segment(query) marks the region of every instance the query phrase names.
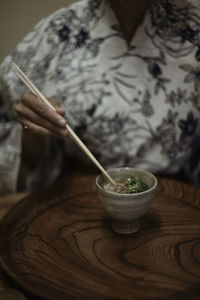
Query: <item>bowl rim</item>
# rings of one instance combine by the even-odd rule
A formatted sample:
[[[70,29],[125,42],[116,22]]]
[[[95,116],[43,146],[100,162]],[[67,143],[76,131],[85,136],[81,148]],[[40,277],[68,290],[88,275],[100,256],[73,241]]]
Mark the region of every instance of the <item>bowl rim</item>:
[[[124,169],[136,171],[141,171],[154,178],[154,182],[153,186],[145,191],[137,193],[129,193],[131,194],[124,193],[120,193],[109,191],[105,191],[98,182],[99,178],[103,176],[104,177],[106,176],[102,173],[99,174],[96,178],[96,186],[103,192],[107,194],[114,195],[123,196],[130,197],[137,196],[141,195],[141,196],[146,194],[150,192],[156,188],[158,183],[156,176],[152,173],[151,172],[141,168],[127,167],[113,167],[115,168],[110,168],[106,170],[108,173],[114,170],[120,169]]]

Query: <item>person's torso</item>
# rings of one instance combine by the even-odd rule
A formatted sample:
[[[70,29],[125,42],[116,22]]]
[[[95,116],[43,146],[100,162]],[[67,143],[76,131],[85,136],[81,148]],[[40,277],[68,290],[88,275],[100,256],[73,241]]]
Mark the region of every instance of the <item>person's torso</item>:
[[[155,172],[164,170],[170,173],[179,169],[192,153],[199,143],[200,129],[199,121],[200,113],[199,88],[200,78],[200,10],[191,5],[186,1],[159,0],[153,2],[142,23],[138,28],[129,47],[127,45],[120,27],[114,14],[107,1],[90,1],[78,11],[71,9],[72,18],[70,22],[63,25],[59,32],[61,46],[59,54],[52,64],[53,74],[50,81],[51,89],[47,87],[45,92],[51,94],[52,89],[54,95],[61,100],[66,112],[66,116],[70,124],[100,162],[106,166],[128,166],[143,167]]]

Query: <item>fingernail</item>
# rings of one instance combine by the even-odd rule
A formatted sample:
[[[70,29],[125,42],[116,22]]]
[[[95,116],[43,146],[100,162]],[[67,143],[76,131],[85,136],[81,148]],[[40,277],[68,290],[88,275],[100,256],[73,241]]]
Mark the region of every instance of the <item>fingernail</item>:
[[[65,125],[66,123],[65,119],[61,118],[60,117],[58,121],[61,126]]]

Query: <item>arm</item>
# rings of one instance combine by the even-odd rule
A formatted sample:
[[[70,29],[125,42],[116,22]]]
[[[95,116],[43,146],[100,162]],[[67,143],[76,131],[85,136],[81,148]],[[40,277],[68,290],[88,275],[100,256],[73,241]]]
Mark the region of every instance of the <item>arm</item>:
[[[53,59],[59,45],[52,34],[49,28],[50,20],[42,20],[33,30],[18,46],[13,54],[9,56],[5,59],[0,67],[0,170],[0,191],[16,192],[18,189],[19,174],[24,164],[26,170],[24,178],[23,189],[31,189],[39,185],[44,186],[52,182],[58,176],[61,163],[62,152],[58,139],[53,139],[50,137],[65,137],[67,133],[64,127],[65,121],[60,127],[58,119],[64,117],[64,111],[57,107],[57,113],[48,111],[46,104],[42,103],[35,96],[28,94],[24,95],[26,91],[26,88],[17,75],[12,65],[13,61],[17,63],[42,91],[44,81],[47,85],[48,70],[51,65],[51,59]],[[25,133],[20,124],[29,126],[29,131]],[[29,167],[30,162],[34,165],[34,169]],[[45,174],[51,174],[46,180]],[[42,160],[39,166],[39,160],[42,156]],[[51,165],[48,164],[51,159]]]

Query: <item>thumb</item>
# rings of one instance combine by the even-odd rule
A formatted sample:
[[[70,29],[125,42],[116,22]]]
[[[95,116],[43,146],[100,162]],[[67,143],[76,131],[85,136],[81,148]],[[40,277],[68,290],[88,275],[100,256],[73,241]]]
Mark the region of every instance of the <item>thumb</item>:
[[[55,98],[48,98],[48,101],[53,105],[56,110],[56,112],[62,116],[66,115],[65,114],[65,113],[64,109],[61,108],[61,104],[60,104],[59,100],[58,100]]]
[[[59,107],[55,107],[57,113],[64,117],[65,115],[65,110],[63,110],[63,109]]]

